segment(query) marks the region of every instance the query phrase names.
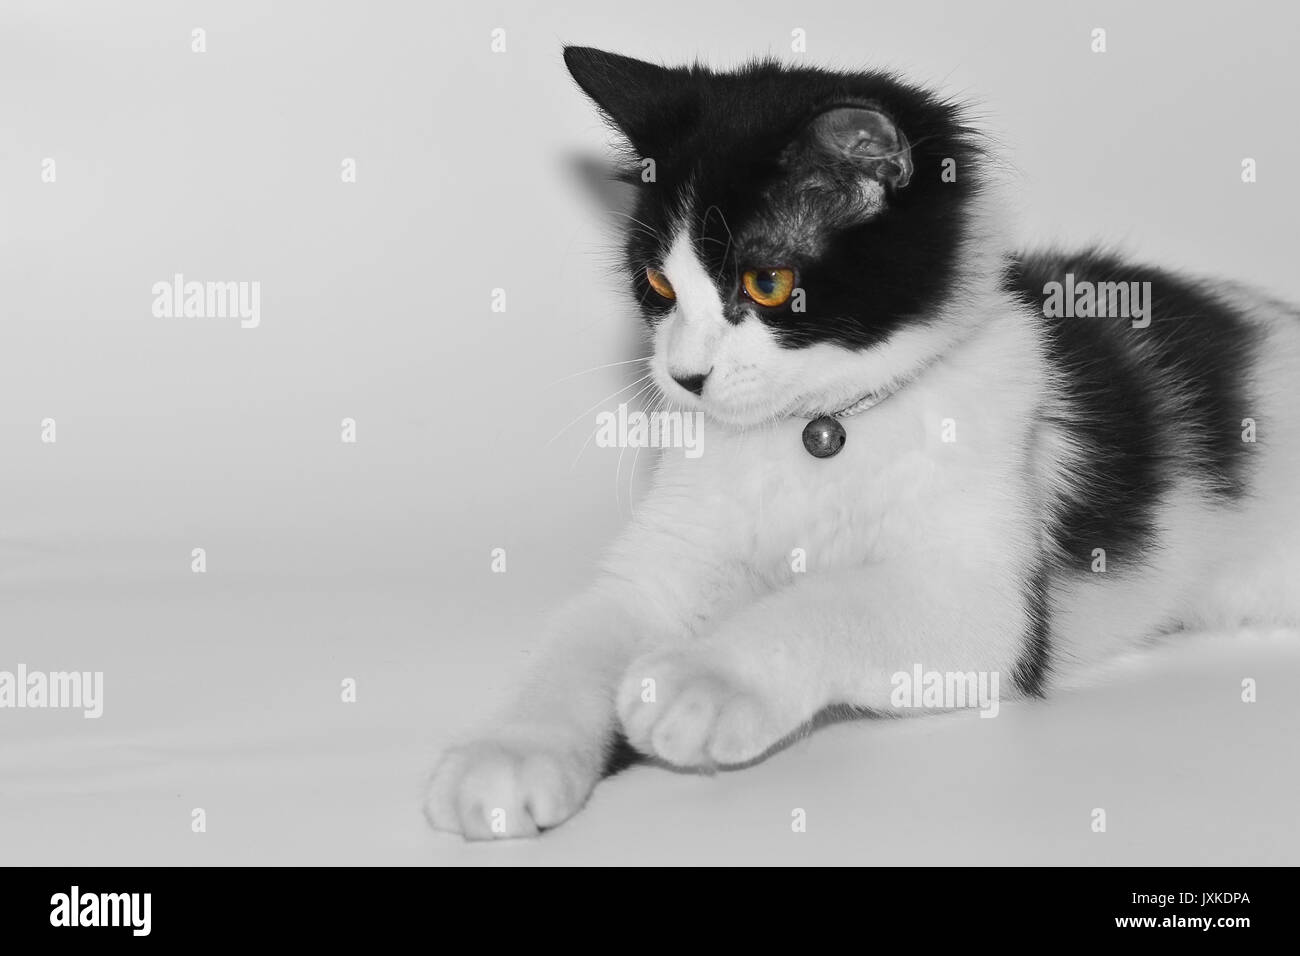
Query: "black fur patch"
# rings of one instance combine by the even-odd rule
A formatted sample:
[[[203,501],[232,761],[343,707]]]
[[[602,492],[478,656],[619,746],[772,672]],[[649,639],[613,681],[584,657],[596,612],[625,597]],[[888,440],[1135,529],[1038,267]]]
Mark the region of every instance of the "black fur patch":
[[[640,762],[644,759],[642,755],[632,747],[623,733],[620,731],[615,733],[608,744],[605,761],[601,776],[606,777],[612,776]]]
[[[1050,608],[1048,592],[1050,580],[1048,569],[1045,565],[1037,569],[1026,586],[1024,598],[1028,624],[1022,651],[1012,671],[1011,678],[1014,685],[1019,692],[1028,697],[1044,697],[1051,668],[1051,645]]]
[[[1247,382],[1254,337],[1251,327],[1206,285],[1154,268],[1128,263],[1112,255],[1092,251],[1075,254],[1048,253],[1020,258],[1007,270],[1006,285],[1042,314],[1046,285],[1072,274],[1077,282],[1151,282],[1151,325],[1136,329],[1128,319],[1112,317],[1042,317],[1050,363],[1064,383],[1067,412],[1057,424],[1087,448],[1074,495],[1060,502],[1054,537],[1069,566],[1088,571],[1094,548],[1105,548],[1109,570],[1121,570],[1155,540],[1154,511],[1179,475],[1199,477],[1217,497],[1229,502],[1247,493],[1249,447],[1241,441],[1242,419],[1254,416]]]
[[[843,73],[761,61],[730,73],[715,73],[701,66],[666,68],[586,48],[567,48],[564,58],[576,80],[629,140],[638,158],[654,159],[654,182],[631,176],[640,188],[636,220],[629,228],[626,261],[638,300],[651,324],[672,307],[649,288],[643,269],[660,265],[686,213],[703,266],[714,276],[730,320],[739,321],[751,309],[788,349],[828,342],[859,350],[880,342],[905,323],[926,321],[951,290],[960,270],[959,254],[970,200],[980,186],[980,147],[957,106],[885,73]],[[843,222],[852,200],[841,188],[802,189],[818,169],[789,168],[790,159],[807,151],[789,150],[821,114],[840,106],[865,106],[887,116],[910,144],[911,178],[904,187],[887,190],[884,208],[862,221]],[[739,277],[746,268],[794,267],[806,310],[759,308],[739,295]],[[809,230],[823,223],[837,223],[831,233],[807,242]],[[956,176],[944,182],[945,168]]]

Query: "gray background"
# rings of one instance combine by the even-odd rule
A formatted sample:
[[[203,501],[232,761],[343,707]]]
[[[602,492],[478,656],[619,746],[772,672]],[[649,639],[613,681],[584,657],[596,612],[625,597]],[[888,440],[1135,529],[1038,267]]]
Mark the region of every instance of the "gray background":
[[[730,65],[759,52],[832,67],[889,66],[977,102],[980,119],[1004,145],[1025,241],[1112,241],[1150,261],[1247,280],[1300,300],[1294,233],[1300,136],[1292,119],[1297,12],[1277,3],[834,3],[359,3],[7,3],[0,18],[0,668],[104,670],[105,717],[58,711],[0,711],[0,841],[6,863],[409,862],[1298,862],[1294,771],[1277,758],[1293,750],[1300,658],[1286,634],[1201,638],[1118,667],[1110,682],[987,720],[952,717],[832,728],[755,770],[706,778],[641,768],[602,786],[584,817],[538,843],[474,848],[426,832],[417,810],[420,781],[440,742],[490,707],[524,665],[540,614],[587,579],[601,548],[626,518],[649,458],[585,445],[600,400],[636,377],[620,367],[574,374],[633,355],[639,331],[617,274],[609,219],[574,169],[601,152],[607,132],[562,70],[561,43],[596,45],[645,58]],[[192,279],[262,282],[262,326],[243,330],[236,319],[154,319],[151,286],[177,271]],[[1237,701],[1245,677],[1267,678],[1256,706]],[[1091,808],[1108,808],[1110,832],[1090,833]],[[1259,183],[1239,182],[1242,157],[1259,160]],[[1106,27],[1110,52],[1090,53],[1090,30]],[[190,573],[191,548],[207,548],[208,573]],[[338,701],[343,677],[359,681],[357,704]],[[208,811],[208,833],[190,833],[190,808]],[[790,834],[793,807],[809,811],[808,833]],[[341,418],[358,420],[357,444],[339,441]],[[507,548],[508,573],[489,573],[494,547]],[[58,420],[58,444],[39,441],[43,418]],[[795,27],[807,30],[808,53],[788,53]],[[190,52],[192,28],[207,29],[207,53]],[[494,27],[507,30],[507,53],[488,51]],[[357,159],[358,182],[339,181],[344,157]],[[489,311],[494,287],[507,289],[508,312]],[[43,158],[56,159],[57,183],[40,182]]]

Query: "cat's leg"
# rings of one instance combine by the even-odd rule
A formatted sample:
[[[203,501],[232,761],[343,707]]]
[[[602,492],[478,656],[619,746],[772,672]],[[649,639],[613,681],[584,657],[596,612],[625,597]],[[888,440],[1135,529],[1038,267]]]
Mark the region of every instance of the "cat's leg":
[[[624,674],[617,710],[629,740],[638,750],[683,767],[739,764],[757,759],[830,705],[841,704],[890,712],[894,675],[921,666],[927,671],[999,674],[999,690],[1037,676],[1045,661],[1034,659],[1042,636],[1031,579],[1001,562],[983,564],[929,554],[895,559],[877,565],[811,576],[770,594],[726,620],[706,640],[659,649],[636,659]]]
[[[611,554],[606,573],[589,592],[557,614],[527,683],[506,710],[476,736],[446,752],[436,766],[425,803],[426,815],[435,827],[482,839],[530,835],[561,823],[581,807],[600,778],[620,729],[614,701],[622,675],[637,655],[692,633],[719,612],[719,605],[734,606],[751,597],[742,580],[709,552],[715,536],[704,510],[678,525],[657,520],[658,506],[652,496]]]
[[[634,619],[640,601],[611,582],[603,582],[558,614],[539,660],[533,665],[527,682],[509,706],[475,736],[443,753],[431,778],[425,806],[426,815],[435,828],[461,833],[473,839],[535,835],[539,829],[558,825],[581,807],[600,776],[617,729],[612,693],[639,643],[636,633],[645,624]]]

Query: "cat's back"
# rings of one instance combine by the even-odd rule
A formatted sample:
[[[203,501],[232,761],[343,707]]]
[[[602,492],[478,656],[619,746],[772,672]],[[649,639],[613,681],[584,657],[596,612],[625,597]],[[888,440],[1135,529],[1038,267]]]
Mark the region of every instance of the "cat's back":
[[[1071,253],[1053,251],[1022,255],[1009,263],[1003,287],[1028,305],[1040,326],[1043,359],[1053,385],[1039,415],[1049,426],[1067,434],[1079,453],[1066,465],[1071,493],[1056,504],[1053,534],[1065,568],[1075,568],[1080,585],[1096,584],[1095,554],[1105,551],[1109,578],[1146,581],[1131,605],[1117,601],[1113,591],[1097,592],[1098,603],[1082,600],[1087,589],[1075,593],[1058,621],[1066,634],[1093,632],[1103,605],[1145,628],[1175,619],[1189,624],[1238,619],[1252,606],[1260,620],[1290,620],[1300,611],[1295,599],[1269,609],[1250,602],[1269,581],[1291,579],[1300,569],[1300,425],[1293,412],[1300,400],[1300,313],[1293,306],[1237,283],[1188,276],[1130,261],[1112,253],[1094,250]],[[1109,630],[1125,630],[1118,618]]]
[[[1199,479],[1210,493],[1231,498],[1244,494],[1249,484],[1252,450],[1242,431],[1271,411],[1300,375],[1300,319],[1294,309],[1237,284],[1188,276],[1127,260],[1111,252],[1088,250],[1079,252],[1049,251],[1023,255],[1010,262],[1004,278],[1005,288],[1030,305],[1040,320],[1045,359],[1058,385],[1060,402],[1056,410],[1084,440],[1113,459],[1111,465],[1132,466],[1131,480],[1152,489],[1168,483],[1170,469]]]

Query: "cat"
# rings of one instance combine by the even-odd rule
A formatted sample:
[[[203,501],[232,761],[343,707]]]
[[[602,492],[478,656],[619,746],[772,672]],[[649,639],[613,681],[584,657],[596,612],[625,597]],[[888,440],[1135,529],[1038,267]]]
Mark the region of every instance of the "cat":
[[[650,367],[663,395],[704,416],[708,442],[699,458],[661,453],[654,483],[590,589],[559,612],[528,684],[484,731],[447,751],[436,765],[424,809],[434,827],[474,838],[529,836],[562,823],[580,809],[602,776],[642,755],[681,768],[733,768],[756,762],[829,713],[910,713],[899,674],[996,674],[1015,698],[1039,698],[1085,668],[1156,635],[1183,629],[1300,619],[1300,316],[1294,308],[1234,283],[1194,280],[1101,251],[1019,253],[1010,242],[997,158],[959,105],[883,72],[838,72],[760,61],[731,72],[660,66],[590,48],[566,47],[563,58],[572,76],[630,147],[639,197],[626,239],[627,281],[654,338]]]

